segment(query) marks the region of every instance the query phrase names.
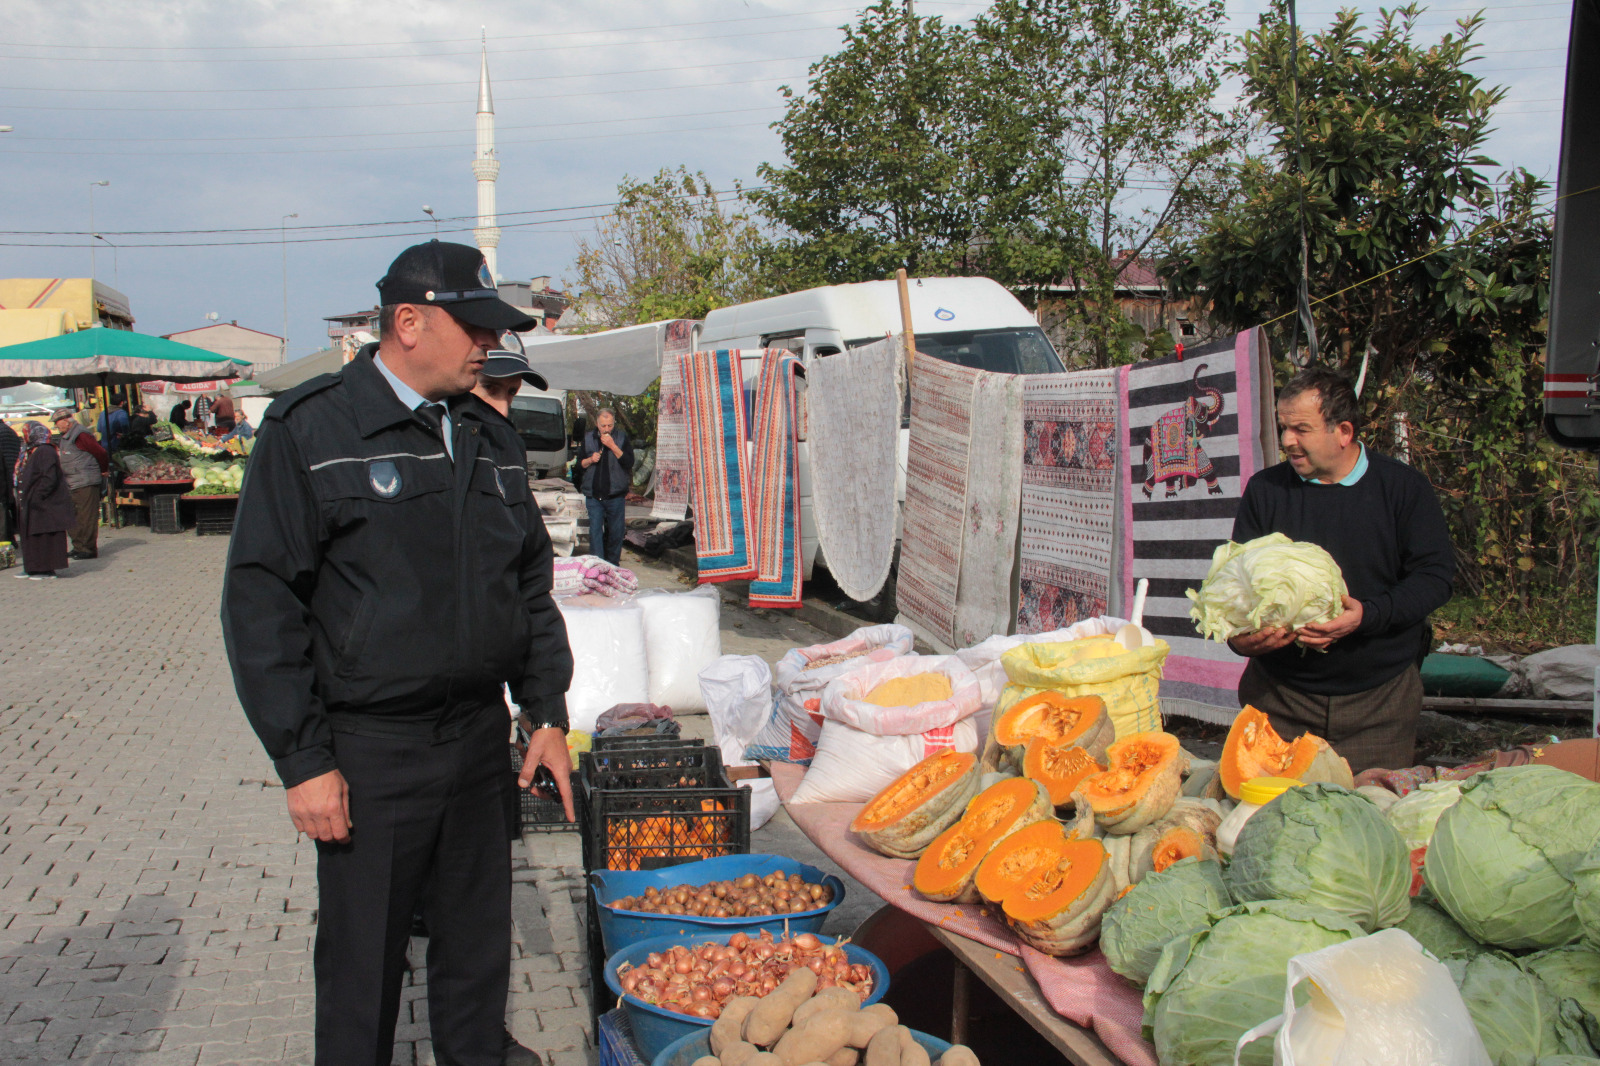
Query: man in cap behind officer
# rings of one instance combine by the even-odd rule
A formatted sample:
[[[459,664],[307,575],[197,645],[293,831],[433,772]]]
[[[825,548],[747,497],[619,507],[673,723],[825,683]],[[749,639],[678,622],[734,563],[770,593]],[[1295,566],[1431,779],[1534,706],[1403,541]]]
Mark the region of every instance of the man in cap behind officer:
[[[570,818],[565,696],[573,668],[565,627],[552,599],[552,548],[528,488],[522,446],[513,428],[469,393],[499,331],[530,328],[532,320],[501,300],[476,248],[436,241],[406,249],[380,282],[380,342],[364,347],[339,373],[313,379],[278,398],[263,418],[242,493],[223,592],[223,629],[239,697],[283,784],[293,825],[317,841],[319,906],[316,946],[316,1061],[323,1066],[390,1062],[409,932],[416,912],[428,923],[428,1017],[438,1062],[474,1066],[537,1060],[507,1039],[503,1025],[509,975],[511,798],[504,683],[534,726],[521,787],[541,762],[552,769]]]

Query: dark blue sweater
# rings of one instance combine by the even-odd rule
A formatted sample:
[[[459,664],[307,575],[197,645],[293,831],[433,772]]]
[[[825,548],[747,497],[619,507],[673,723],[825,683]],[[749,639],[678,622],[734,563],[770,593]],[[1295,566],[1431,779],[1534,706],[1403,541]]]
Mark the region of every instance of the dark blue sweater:
[[[1363,603],[1363,619],[1359,629],[1321,653],[1293,645],[1255,660],[1271,677],[1297,690],[1318,695],[1342,695],[1365,691],[1389,681],[1425,653],[1427,615],[1449,601],[1455,569],[1454,553],[1441,507],[1427,478],[1411,467],[1368,449],[1369,469],[1354,486],[1305,483],[1286,461],[1257,473],[1248,481],[1234,525],[1233,540],[1243,542],[1274,532],[1324,547],[1340,566],[1351,596]]]

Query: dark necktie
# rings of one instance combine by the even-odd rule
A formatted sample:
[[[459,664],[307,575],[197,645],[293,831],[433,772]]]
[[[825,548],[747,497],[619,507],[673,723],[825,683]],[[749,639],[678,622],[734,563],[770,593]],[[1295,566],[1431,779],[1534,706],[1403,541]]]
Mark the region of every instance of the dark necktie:
[[[430,427],[437,439],[448,445],[444,440],[442,425],[446,410],[443,404],[435,402],[424,402],[415,409],[415,413]],[[447,455],[449,450],[447,445]]]

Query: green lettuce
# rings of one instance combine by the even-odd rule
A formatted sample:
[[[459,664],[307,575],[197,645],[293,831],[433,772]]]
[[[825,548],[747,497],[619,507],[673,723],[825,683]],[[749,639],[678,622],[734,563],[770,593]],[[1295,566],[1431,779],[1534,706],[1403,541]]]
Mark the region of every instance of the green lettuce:
[[[1457,781],[1425,782],[1415,790],[1400,798],[1383,813],[1400,834],[1408,849],[1414,850],[1428,845],[1440,816],[1460,798],[1461,782]]]
[[[1574,941],[1583,933],[1575,884],[1587,853],[1600,838],[1600,785],[1560,769],[1539,764],[1493,770],[1473,777],[1463,787],[1459,801],[1444,812],[1435,829],[1423,867],[1425,882],[1441,906],[1477,941],[1513,950],[1551,948]]]
[[[1141,987],[1146,983],[1167,942],[1208,926],[1207,914],[1227,908],[1232,904],[1218,862],[1188,857],[1163,870],[1146,875],[1128,894],[1113,903],[1103,917],[1099,942],[1111,969]]]
[[[1581,1010],[1583,1024],[1590,1043],[1600,1052],[1600,952],[1579,946],[1568,946],[1534,954],[1519,960],[1523,968],[1537,975],[1557,997],[1574,1001]]]
[[[1541,1057],[1566,1054],[1585,1056],[1593,1052],[1579,1025],[1576,1004],[1561,1002],[1538,976],[1519,967],[1511,958],[1495,952],[1486,952],[1471,958],[1454,957],[1444,960],[1461,993],[1494,1066],[1536,1066]]]
[[[1308,624],[1329,621],[1343,613],[1343,598],[1348,590],[1339,567],[1326,550],[1312,543],[1292,541],[1279,532],[1241,544],[1229,541],[1216,549],[1210,569],[1199,590],[1185,590],[1193,604],[1190,614],[1202,636],[1222,643],[1234,636],[1274,626],[1296,629]]]
[[[1408,933],[1438,959],[1455,954],[1472,955],[1487,950],[1471,938],[1454,920],[1431,904],[1414,898],[1410,905],[1410,913],[1396,927]]]
[[[1225,878],[1234,900],[1290,900],[1328,909],[1353,919],[1368,932],[1400,923],[1409,914],[1411,878],[1408,849],[1396,830],[1370,801],[1337,785],[1311,784],[1289,790],[1257,811],[1241,830]]]
[[[1174,937],[1164,948],[1145,988],[1144,1035],[1153,1041],[1159,1062],[1196,1066],[1232,1066],[1236,1041],[1245,1031],[1283,1012],[1289,958],[1364,935],[1360,927],[1345,917],[1323,909],[1280,900],[1247,902],[1213,915],[1210,925],[1187,936]],[[1273,1055],[1271,1041],[1258,1041],[1245,1048],[1240,1061],[1246,1066],[1271,1066]]]

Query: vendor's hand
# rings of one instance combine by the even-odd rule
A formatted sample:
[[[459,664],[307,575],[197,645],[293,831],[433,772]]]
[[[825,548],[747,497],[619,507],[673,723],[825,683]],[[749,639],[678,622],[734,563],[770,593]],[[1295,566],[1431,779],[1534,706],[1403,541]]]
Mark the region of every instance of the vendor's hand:
[[[1295,632],[1283,627],[1270,627],[1250,633],[1242,634],[1229,639],[1228,644],[1235,653],[1245,657],[1254,657],[1267,654],[1288,646],[1295,640]]]
[[[560,795],[567,821],[572,822],[576,821],[570,781],[571,769],[571,757],[568,750],[564,731],[558,727],[545,727],[533,731],[529,738],[528,747],[518,779],[518,787],[525,790],[530,788],[537,768],[541,764],[547,767],[554,778]]]
[[[1344,613],[1327,622],[1309,624],[1296,631],[1299,642],[1306,647],[1320,650],[1325,649],[1336,641],[1355,632],[1360,626],[1363,616],[1363,610],[1361,602],[1346,594],[1343,598]]]
[[[350,830],[353,826],[349,816],[349,796],[347,784],[339,770],[332,770],[287,789],[286,794],[289,813],[296,829],[318,841],[344,843],[350,841]]]
[[[603,434],[600,439],[602,446],[616,454],[620,455],[620,450],[619,446],[615,444],[610,434]]]

